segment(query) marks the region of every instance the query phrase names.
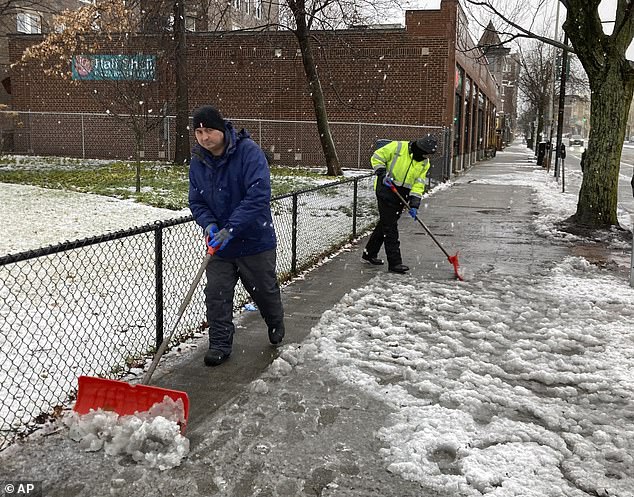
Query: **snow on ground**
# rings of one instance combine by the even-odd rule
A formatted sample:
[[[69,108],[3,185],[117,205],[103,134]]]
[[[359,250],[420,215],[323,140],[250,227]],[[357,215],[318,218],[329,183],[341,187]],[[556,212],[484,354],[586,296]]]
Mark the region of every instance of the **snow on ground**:
[[[634,497],[634,478],[634,290],[625,281],[579,257],[568,257],[540,275],[510,275],[486,274],[474,281],[416,281],[413,277],[379,276],[365,287],[354,290],[324,314],[305,342],[285,345],[265,376],[252,384],[253,396],[268,394],[267,382],[301,373],[303,367],[315,361],[348,386],[359,389],[392,408],[388,421],[376,434],[384,445],[380,453],[389,472],[420,483],[423,490],[461,497],[491,496]],[[560,186],[539,169],[526,174],[502,174],[485,182],[531,186],[540,212],[533,227],[542,235],[571,243],[575,240],[555,228],[553,224],[574,212],[575,195],[554,195]],[[301,392],[309,400],[311,392]]]
[[[146,411],[132,415],[118,416],[115,412],[98,409],[80,416],[73,411],[64,417],[64,422],[69,428],[69,437],[79,443],[79,448],[87,452],[103,451],[109,456],[130,455],[135,462],[163,470],[170,469],[179,465],[189,452],[189,440],[181,434],[181,424],[185,422],[183,402],[180,398],[176,402],[166,396],[162,402],[156,404]]]
[[[341,381],[365,391],[393,408],[391,420],[377,435],[386,444],[382,452],[388,470],[420,483],[427,491],[454,491],[456,496],[578,496],[591,495],[632,497],[634,486],[634,429],[632,403],[634,396],[634,340],[634,290],[621,280],[605,274],[582,258],[568,257],[542,278],[505,276],[497,280],[455,283],[382,278],[349,293],[336,307],[326,312],[307,340],[299,346],[289,345],[270,370],[285,375],[292,364],[302,363],[309,358],[324,362]]]
[[[60,190],[55,190],[26,185],[0,183],[0,205],[2,205],[0,221],[2,235],[0,239],[0,255],[30,250],[67,241],[96,236],[137,226],[148,224],[158,220],[172,219],[191,214],[188,210],[176,211],[148,206],[131,201],[96,195],[90,195]]]

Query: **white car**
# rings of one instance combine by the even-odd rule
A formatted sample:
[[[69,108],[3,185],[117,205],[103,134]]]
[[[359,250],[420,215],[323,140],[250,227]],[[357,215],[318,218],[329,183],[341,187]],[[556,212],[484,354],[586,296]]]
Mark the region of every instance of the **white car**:
[[[570,147],[575,146],[583,147],[584,145],[584,140],[582,136],[580,135],[572,135],[569,139],[569,145]]]

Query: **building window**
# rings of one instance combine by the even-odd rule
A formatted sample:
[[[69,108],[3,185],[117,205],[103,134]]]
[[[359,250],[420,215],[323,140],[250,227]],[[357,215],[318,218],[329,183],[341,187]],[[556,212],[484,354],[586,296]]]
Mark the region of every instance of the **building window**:
[[[22,12],[17,13],[17,32],[20,33],[33,34],[37,34],[41,33],[41,18],[39,14],[34,13]]]
[[[96,0],[80,0],[81,3],[84,3],[94,5],[96,4]]]
[[[251,0],[245,0],[244,4],[245,8],[245,12],[246,14],[250,14],[251,8]]]
[[[185,27],[186,31],[191,32],[195,32],[196,30],[196,19],[195,17],[187,16],[185,19]]]
[[[235,10],[240,10],[241,6],[241,0],[232,0],[232,5]]]
[[[260,0],[254,0],[254,16],[257,20],[262,18],[262,1]]]

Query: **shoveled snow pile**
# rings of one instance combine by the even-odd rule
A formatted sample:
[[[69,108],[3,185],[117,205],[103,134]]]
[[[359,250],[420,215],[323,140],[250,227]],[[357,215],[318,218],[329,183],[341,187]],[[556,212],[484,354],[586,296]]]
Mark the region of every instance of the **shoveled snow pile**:
[[[189,453],[189,440],[180,433],[180,424],[184,422],[182,400],[175,401],[166,396],[162,402],[154,405],[150,410],[130,415],[120,416],[115,412],[98,409],[83,415],[73,412],[64,418],[64,422],[70,428],[69,437],[80,444],[80,448],[88,452],[95,452],[103,449],[105,453],[111,456],[122,455],[130,455],[135,462],[164,470],[179,466],[181,462]]]

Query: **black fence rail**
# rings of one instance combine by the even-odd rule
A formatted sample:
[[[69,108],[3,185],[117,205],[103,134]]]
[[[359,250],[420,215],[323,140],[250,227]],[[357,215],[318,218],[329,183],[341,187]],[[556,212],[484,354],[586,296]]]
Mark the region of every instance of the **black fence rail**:
[[[205,250],[200,229],[189,216],[96,237],[45,247],[37,250],[0,257],[0,450],[6,448],[17,435],[28,431],[38,417],[44,416],[74,397],[78,375],[89,375],[116,378],[143,361],[162,342],[164,327],[173,323],[179,307],[204,256]],[[278,276],[281,281],[287,280],[372,227],[377,217],[371,175],[365,175],[274,198],[272,204],[278,241]],[[203,289],[195,293],[173,341],[180,342],[203,328],[205,316]],[[234,304],[236,311],[250,299],[242,287],[238,287]]]

